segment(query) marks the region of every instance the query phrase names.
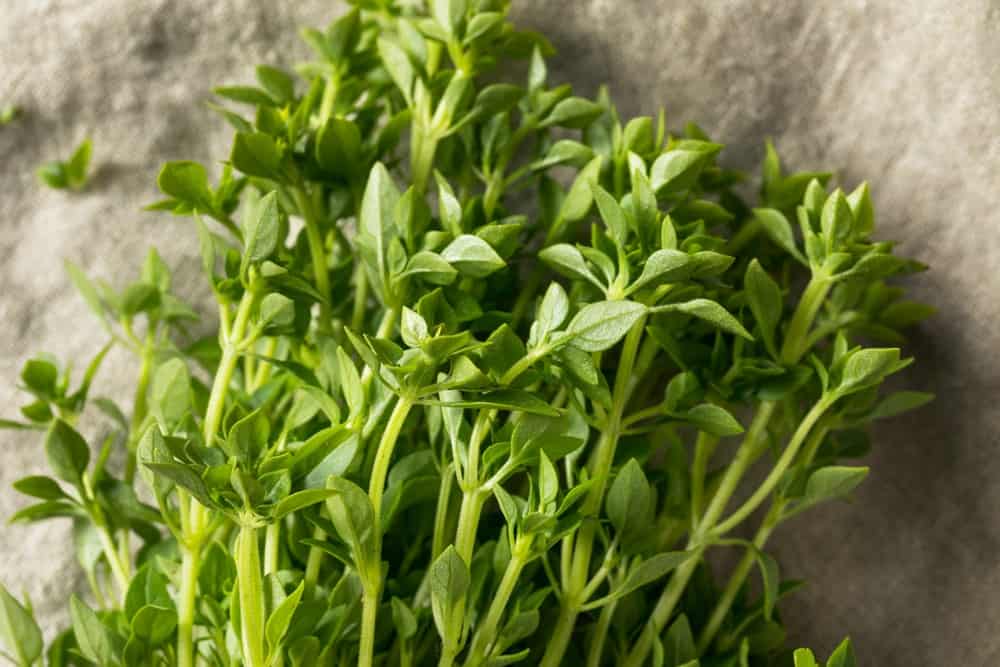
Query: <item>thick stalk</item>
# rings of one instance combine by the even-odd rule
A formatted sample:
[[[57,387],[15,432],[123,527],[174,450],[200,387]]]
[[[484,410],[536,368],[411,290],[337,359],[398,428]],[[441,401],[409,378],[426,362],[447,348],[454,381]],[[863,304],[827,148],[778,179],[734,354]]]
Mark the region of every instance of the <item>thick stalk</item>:
[[[127,567],[121,560],[107,527],[104,525],[99,525],[97,531],[102,548],[114,576],[120,592],[119,601],[124,602],[125,596],[129,586],[130,580]]]
[[[686,562],[674,572],[640,638],[629,654],[623,667],[641,667],[651,649],[653,640],[662,630],[672,613],[697,565],[706,538],[710,533],[723,534],[752,512],[772,489],[780,477],[774,475],[780,465],[782,474],[808,432],[827,406],[812,414],[823,402],[822,398],[799,427],[778,463],[765,483],[768,487],[766,493],[760,494],[763,487],[746,503],[723,523],[716,525],[747,469],[753,461],[758,445],[776,408],[776,402],[764,402],[759,409],[749,430],[698,525],[698,529],[690,538],[688,548],[698,550],[699,556]],[[797,363],[806,351],[808,333],[831,286],[829,279],[823,274],[814,274],[802,295],[786,334],[780,355],[782,362],[789,365]]]
[[[374,512],[376,531],[376,540],[379,544],[381,540],[381,504],[388,472],[395,446],[402,428],[413,404],[413,399],[405,396],[400,396],[390,416],[377,449],[371,474],[368,492]]]
[[[703,629],[698,640],[699,654],[703,654],[709,647],[729,611],[753,564],[754,557],[752,552],[747,552],[734,570],[723,593],[711,613],[709,621]],[[785,501],[776,499],[766,515],[753,539],[753,544],[759,549],[763,549],[772,532],[780,521],[785,507]],[[819,445],[829,431],[829,426],[819,425],[814,430],[802,453],[802,459],[808,465],[812,460]]]
[[[759,440],[763,437],[777,404],[773,402],[765,402],[757,412],[734,458],[698,524],[698,530],[689,537],[687,548],[697,553],[674,571],[639,639],[633,646],[626,660],[625,667],[638,667],[644,663],[654,641],[672,615],[675,607],[695,570],[703,548],[701,544],[704,536],[721,515],[751,462]]]
[[[319,547],[311,546],[308,553],[307,562],[304,575],[305,591],[307,594],[314,590],[319,578],[320,570],[324,558],[324,552]],[[313,532],[312,539],[319,541],[326,539],[326,534],[321,528],[315,528]]]
[[[471,646],[469,656],[465,663],[466,667],[478,667],[485,663],[495,641],[502,617],[522,571],[527,563],[528,556],[527,549],[520,542],[515,543],[511,556],[485,617],[474,636]]]
[[[701,556],[699,552],[686,561],[674,571],[650,618],[637,641],[623,663],[621,667],[642,667],[652,647],[653,642],[671,616],[685,589],[688,582],[696,569]]]
[[[390,416],[377,449],[370,479],[368,493],[374,513],[374,535],[376,562],[362,574],[363,584],[363,602],[359,666],[368,667],[373,664],[374,654],[374,641],[378,608],[383,587],[381,561],[382,526],[381,521],[383,492],[393,452],[400,433],[413,404],[413,399],[405,396],[400,396]]]
[[[700,432],[696,441],[694,458],[692,463],[691,482],[691,520],[692,530],[696,529],[703,509],[704,490],[708,464],[719,439],[704,432]]]
[[[836,395],[825,395],[819,399],[805,416],[773,468],[765,480],[747,500],[725,520],[714,527],[712,531],[718,535],[723,535],[731,530],[745,519],[762,504],[779,483],[815,424],[835,400]]]
[[[272,574],[278,572],[280,537],[280,533],[281,525],[280,521],[275,521],[267,526],[265,536],[264,559],[264,574]]]
[[[458,553],[467,564],[471,563],[474,551],[477,532],[482,509],[489,495],[480,487],[475,489],[464,492],[461,503],[456,536],[455,546]]]
[[[142,347],[141,363],[133,405],[133,409],[129,435],[127,458],[124,480],[127,484],[131,484],[134,478],[136,467],[136,450],[140,436],[140,429],[148,413],[148,386],[150,381],[153,359],[152,341],[151,336],[147,336],[146,344]]]
[[[622,425],[622,421],[629,393],[634,386],[632,376],[645,325],[645,318],[641,318],[632,328],[626,336],[615,380],[612,398],[612,409],[604,430],[590,461],[591,476],[593,483],[581,509],[583,516],[592,518],[597,516],[604,497]],[[586,601],[581,597],[587,584],[594,539],[596,535],[596,521],[586,520],[581,526],[575,541],[570,580],[565,583],[558,620],[541,663],[541,667],[556,667],[561,664],[572,634],[581,605]]]
[[[304,574],[305,588],[307,592],[314,590],[319,578],[320,570],[326,553],[316,546],[311,546],[308,553],[306,569]],[[400,313],[398,309],[388,309],[384,314],[376,334],[376,338],[386,338],[390,336]],[[374,378],[371,368],[365,365],[362,375],[362,385],[367,390]],[[311,538],[317,541],[323,541],[326,537],[325,531],[316,527]],[[361,438],[360,433],[357,437]]]
[[[263,591],[259,550],[258,528],[245,524],[240,530],[236,543],[236,561],[238,581],[241,628],[241,644],[245,667],[264,667],[265,657],[263,640],[265,627]]]
[[[377,590],[372,589],[366,584],[363,589],[362,612],[362,622],[360,636],[358,667],[371,667],[374,663],[374,646],[375,632],[381,587]]]
[[[797,363],[802,357],[806,351],[809,331],[832,285],[830,279],[822,274],[814,274],[803,293],[786,334],[780,354],[782,364],[791,365]]]
[[[605,643],[609,632],[612,619],[616,610],[618,601],[614,600],[605,605],[602,609],[597,623],[593,631],[591,640],[587,650],[587,667],[600,667],[603,655]]]
[[[180,491],[182,509],[190,505],[183,545],[181,585],[179,594],[177,659],[178,667],[195,667],[193,633],[197,582],[201,547],[204,541],[207,512],[200,504],[187,498],[187,494]],[[203,423],[203,435],[206,446],[212,445],[220,424],[225,404],[226,395],[232,379],[257,293],[251,288],[244,293],[231,328],[227,331],[223,330],[223,354],[216,372]]]
[[[754,563],[754,553],[748,549],[733,571],[721,596],[710,614],[709,620],[703,628],[698,639],[698,654],[703,654],[711,644],[727,615],[734,601],[749,573]],[[776,526],[781,514],[782,504],[776,500],[762,522],[752,541],[756,549],[762,549],[770,535]]]
[[[325,246],[319,226],[319,222],[312,202],[306,191],[302,188],[295,188],[293,196],[304,221],[316,285],[317,289],[324,298],[320,303],[319,330],[324,334],[329,333],[332,322],[332,315],[329,304],[331,293]]]

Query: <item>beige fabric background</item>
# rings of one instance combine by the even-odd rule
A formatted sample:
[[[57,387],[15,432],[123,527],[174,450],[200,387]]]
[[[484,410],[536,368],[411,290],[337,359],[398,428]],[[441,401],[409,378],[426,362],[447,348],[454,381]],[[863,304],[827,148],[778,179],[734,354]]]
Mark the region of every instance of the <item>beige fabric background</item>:
[[[773,137],[788,162],[797,168],[834,168],[848,186],[866,178],[873,182],[881,233],[933,267],[911,283],[917,296],[936,305],[941,313],[915,335],[912,350],[920,360],[908,382],[941,397],[932,407],[879,429],[872,475],[853,504],[823,508],[783,530],[774,540],[786,574],[810,580],[809,588],[782,606],[797,639],[826,651],[847,632],[855,638],[864,666],[993,666],[1000,657],[1000,463],[1000,366],[997,298],[1000,294],[1000,139],[1000,4],[995,0],[708,0],[520,0],[514,13],[521,24],[545,31],[560,51],[551,71],[586,93],[608,81],[625,117],[666,107],[673,126],[695,119],[728,147],[724,159],[746,168],[758,164],[763,136]],[[0,98],[25,106],[26,117],[0,132],[0,412],[11,416],[19,405],[13,380],[27,354],[46,349],[82,363],[101,343],[99,332],[63,276],[60,261],[70,257],[98,276],[119,282],[132,274],[147,246],[155,243],[177,270],[182,293],[200,295],[193,234],[178,222],[137,211],[153,199],[156,167],[167,158],[216,159],[226,154],[226,129],[204,106],[210,84],[246,80],[259,61],[293,62],[297,56],[296,26],[324,23],[343,7],[331,1],[196,0],[0,0]],[[28,589],[49,626],[65,617],[64,598],[77,581],[65,528],[4,525],[0,530],[0,576],[13,590]],[[39,189],[31,172],[40,161],[64,155],[88,132],[94,138],[98,175],[83,197]],[[43,468],[43,453],[34,437],[0,434],[0,514],[6,516],[23,503],[8,487],[15,478]],[[104,392],[123,397],[133,367],[121,354],[100,373]]]

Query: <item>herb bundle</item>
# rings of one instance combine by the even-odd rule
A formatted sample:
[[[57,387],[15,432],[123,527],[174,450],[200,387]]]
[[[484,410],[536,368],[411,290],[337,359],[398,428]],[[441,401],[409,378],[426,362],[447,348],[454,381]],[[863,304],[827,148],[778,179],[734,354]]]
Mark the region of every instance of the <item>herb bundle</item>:
[[[75,547],[94,599],[71,599],[72,625],[45,648],[28,603],[0,594],[0,643],[14,664],[110,666],[505,665],[818,665],[809,650],[787,651],[777,601],[794,590],[764,547],[777,526],[822,502],[847,496],[868,472],[843,463],[868,452],[867,423],[919,406],[930,397],[916,392],[879,393],[884,380],[910,363],[896,347],[862,347],[860,340],[900,343],[900,331],[930,314],[885,279],[922,268],[871,237],[875,220],[868,188],[829,191],[829,173],[786,173],[769,144],[754,208],[741,193],[743,175],[716,164],[721,147],[693,124],[677,135],[667,131],[663,113],[622,123],[605,92],[590,100],[547,82],[545,38],[510,25],[505,0],[432,0],[426,7],[392,0],[355,0],[353,9],[325,29],[302,32],[316,57],[292,74],[266,65],[257,69],[258,85],[218,87],[219,111],[235,129],[231,154],[216,182],[194,161],[165,164],[157,183],[168,198],[150,207],[188,217],[201,242],[202,267],[218,303],[218,331],[200,339],[188,333],[197,313],[172,292],[168,266],[151,250],[137,281],[119,291],[69,267],[71,278],[110,337],[77,384],[47,356],[26,362],[20,380],[32,399],[8,428],[41,431],[52,476],[25,477],[14,486],[39,501],[15,514],[15,522],[71,518]],[[130,414],[90,388],[111,345],[134,351],[140,367]],[[88,407],[106,415],[105,439],[89,443],[76,427]],[[731,568],[712,567],[708,554],[728,548],[743,557]],[[826,663],[831,667],[855,664],[846,641]]]

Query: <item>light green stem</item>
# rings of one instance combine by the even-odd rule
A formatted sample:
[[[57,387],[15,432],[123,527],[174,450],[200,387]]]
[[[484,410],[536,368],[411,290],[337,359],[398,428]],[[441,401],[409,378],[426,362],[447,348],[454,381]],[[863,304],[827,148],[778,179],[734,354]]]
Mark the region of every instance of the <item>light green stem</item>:
[[[241,644],[245,667],[265,667],[264,632],[265,628],[263,591],[259,550],[258,528],[245,525],[240,528],[236,543],[236,561],[238,581],[241,629]]]
[[[331,293],[325,246],[319,226],[318,216],[308,193],[302,188],[295,188],[293,196],[303,218],[308,242],[316,287],[323,299],[320,303],[320,310],[318,327],[320,332],[325,334],[329,333],[332,322],[332,315],[329,303]]]
[[[805,353],[808,340],[808,334],[818,313],[832,286],[830,279],[821,274],[814,274],[803,293],[798,306],[789,325],[780,354],[781,362],[787,365],[797,364]]]
[[[189,505],[189,516],[186,522],[183,548],[181,580],[179,596],[177,657],[178,667],[194,667],[195,663],[193,631],[194,625],[197,582],[201,548],[205,539],[205,529],[208,519],[207,510],[196,501],[190,499],[185,492],[179,491],[182,513]],[[256,301],[257,293],[251,286],[243,295],[230,331],[222,331],[223,354],[213,382],[203,424],[203,435],[206,446],[212,446],[221,421],[228,389],[231,383],[253,306]]]
[[[475,633],[471,646],[469,656],[465,663],[465,667],[479,667],[484,664],[492,649],[505,610],[523,569],[527,563],[527,549],[516,541],[509,561],[483,621]]]
[[[747,550],[733,571],[723,592],[712,611],[707,622],[698,638],[698,654],[703,654],[708,648],[719,630],[754,563],[754,554],[751,550]],[[758,549],[762,549],[779,520],[781,512],[781,503],[775,502],[758,529],[753,539],[754,546]]]
[[[377,449],[370,479],[368,493],[374,513],[374,553],[378,555],[374,564],[362,573],[363,584],[363,602],[359,666],[370,667],[374,659],[374,640],[378,608],[383,587],[381,562],[382,522],[382,498],[394,448],[413,403],[413,399],[406,396],[400,396],[390,416]]]
[[[467,564],[471,563],[474,552],[476,538],[481,512],[488,495],[481,487],[463,493],[456,534],[455,548],[458,553]]]
[[[835,396],[825,395],[817,401],[803,419],[781,456],[765,480],[747,500],[725,520],[721,522],[712,529],[717,535],[724,535],[737,526],[762,504],[779,483],[815,424],[835,400]]]
[[[733,572],[722,595],[717,602],[698,640],[699,654],[703,654],[709,647],[729,611],[753,564],[754,556],[752,552],[748,552],[743,557]],[[771,534],[781,520],[786,501],[776,499],[763,520],[753,540],[753,545],[762,550]],[[802,461],[808,465],[812,460],[819,445],[829,431],[829,427],[821,424],[815,428],[802,453]]]
[[[590,461],[591,478],[593,482],[581,509],[584,517],[597,517],[603,500],[620,434],[623,416],[629,395],[635,384],[633,373],[638,352],[644,331],[645,321],[643,316],[632,328],[626,336],[616,374],[612,399],[612,409],[600,439]],[[588,582],[591,557],[596,533],[596,522],[587,519],[580,527],[575,541],[569,582],[565,582],[558,619],[541,662],[541,667],[557,667],[561,664],[573,632],[580,607],[584,603],[583,594]]]
[[[654,609],[639,638],[622,664],[622,667],[642,667],[652,647],[653,641],[659,634],[666,623],[670,618],[687,584],[697,567],[700,557],[700,551],[676,569]]]
[[[600,667],[602,656],[603,658],[604,647],[613,617],[617,607],[618,601],[614,599],[603,607],[597,623],[592,634],[592,638],[588,647],[587,667]]]
[[[267,525],[265,537],[264,560],[264,574],[272,574],[278,571],[281,524],[279,520]]]

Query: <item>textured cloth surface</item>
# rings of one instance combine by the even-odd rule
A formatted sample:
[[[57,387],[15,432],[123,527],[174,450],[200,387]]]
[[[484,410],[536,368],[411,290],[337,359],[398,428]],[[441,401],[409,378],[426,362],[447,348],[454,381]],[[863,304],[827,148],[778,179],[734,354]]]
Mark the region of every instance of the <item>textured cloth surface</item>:
[[[927,409],[877,429],[871,476],[852,503],[827,506],[784,528],[772,541],[787,576],[807,579],[810,586],[781,605],[795,639],[826,653],[845,633],[854,637],[862,664],[886,666],[994,665],[1000,654],[1000,467],[1000,369],[998,319],[1000,228],[996,207],[1000,186],[1000,8],[996,0],[924,0],[920,2],[781,0],[521,0],[514,11],[518,22],[548,34],[560,52],[550,68],[554,77],[589,93],[607,81],[624,117],[666,107],[672,127],[694,119],[727,147],[722,159],[735,166],[755,168],[766,136],[773,137],[787,164],[797,168],[831,168],[847,186],[871,179],[882,237],[899,239],[901,252],[929,263],[933,269],[910,282],[916,297],[936,305],[940,314],[915,333],[911,351],[919,360],[906,379],[912,387],[936,392],[940,399]],[[26,109],[21,121],[0,129],[0,402],[5,417],[17,410],[16,374],[25,356],[45,349],[83,365],[102,343],[101,333],[63,275],[62,259],[72,259],[97,276],[119,284],[134,274],[148,244],[157,245],[176,272],[180,293],[203,300],[194,234],[180,222],[138,210],[157,198],[154,183],[158,165],[169,159],[213,160],[226,155],[228,130],[204,105],[211,84],[247,81],[256,62],[292,63],[302,52],[295,35],[298,25],[324,24],[343,7],[328,1],[265,2],[261,0],[4,0],[0,17],[0,100],[15,102]],[[66,526],[0,527],[0,573],[12,591],[29,590],[48,629],[65,619],[65,596],[78,583]],[[65,156],[86,135],[93,136],[97,174],[87,193],[76,197],[38,187],[31,172],[42,160]],[[9,487],[18,476],[44,470],[44,458],[36,436],[0,434],[0,515],[7,516],[24,503]],[[117,352],[100,374],[101,391],[126,401],[133,362]]]

